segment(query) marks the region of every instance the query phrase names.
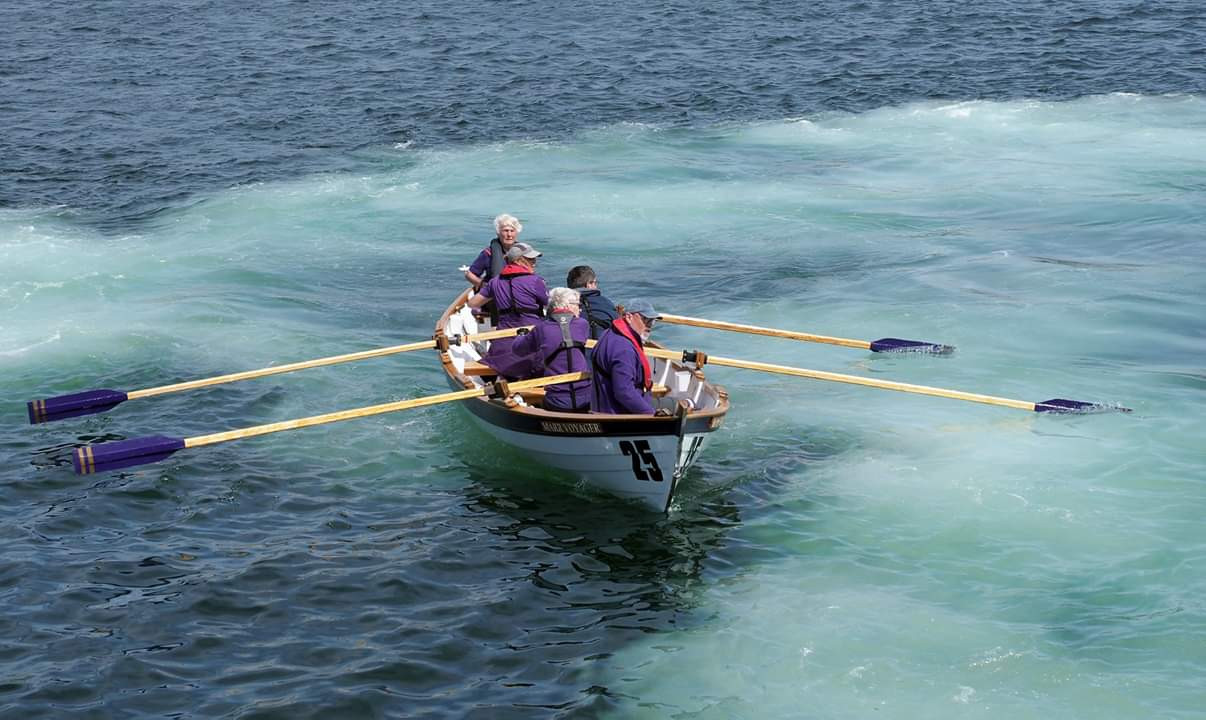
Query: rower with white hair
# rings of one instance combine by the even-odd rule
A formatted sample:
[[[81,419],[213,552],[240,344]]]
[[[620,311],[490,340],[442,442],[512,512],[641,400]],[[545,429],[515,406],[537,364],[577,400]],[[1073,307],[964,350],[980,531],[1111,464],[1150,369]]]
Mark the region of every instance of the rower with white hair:
[[[590,368],[585,352],[585,344],[590,332],[588,322],[580,316],[580,296],[576,290],[558,286],[550,291],[546,318],[536,322],[531,332],[516,339],[509,348],[515,364],[505,367],[494,366],[504,376],[524,379],[584,371]],[[542,406],[546,410],[565,412],[590,412],[591,384],[589,379],[547,386]]]
[[[496,235],[485,249],[481,251],[474,261],[464,273],[465,277],[475,289],[480,289],[490,278],[499,276],[506,262],[506,254],[516,241],[523,227],[518,218],[506,213],[495,216],[493,223]]]

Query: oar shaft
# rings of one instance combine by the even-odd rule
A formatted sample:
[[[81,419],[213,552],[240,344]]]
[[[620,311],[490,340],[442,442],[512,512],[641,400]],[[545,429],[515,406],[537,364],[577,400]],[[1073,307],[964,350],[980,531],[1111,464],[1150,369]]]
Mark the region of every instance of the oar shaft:
[[[50,398],[34,400],[27,403],[29,421],[33,424],[104,412],[129,399],[136,399],[279,374],[305,369],[361,360],[428,348],[445,347],[445,342],[469,342],[510,337],[529,327],[525,326],[448,339],[442,335],[430,340],[345,354],[184,382],[127,392],[107,389],[90,390]]]
[[[476,388],[468,390],[451,392],[437,395],[324,414],[233,430],[186,438],[184,444],[186,448],[196,447],[289,430],[297,429],[379,414],[471,398],[481,395],[489,388]]]
[[[732,323],[706,319],[664,314],[662,320],[672,323],[751,334],[756,334],[802,341],[837,345],[868,350],[878,353],[917,352],[942,355],[949,355],[955,351],[953,346],[937,343],[896,338],[882,338],[871,341],[827,336],[779,329]]]
[[[771,372],[808,378],[852,384],[909,393],[920,394],[994,405],[1030,411],[1034,411],[1037,405],[1032,402],[953,390],[891,381],[877,380],[865,377],[740,360],[713,356],[709,356],[708,361],[712,364]]]
[[[422,349],[433,348],[436,344],[431,340],[353,353],[241,372],[127,392],[128,399],[141,398],[268,376],[317,367],[359,360]]]
[[[188,438],[184,438],[184,447],[190,448],[289,430],[308,427],[466,399],[489,393],[491,386],[476,388],[393,402],[239,429]],[[589,373],[578,372],[508,383],[507,386],[511,392],[590,378]]]
[[[865,377],[750,361],[707,355],[707,364],[754,370],[814,379],[852,384],[910,393],[921,394],[1013,408],[1035,412],[1036,403],[954,390],[875,379]],[[683,354],[670,351],[645,347],[646,354],[667,359],[680,359]]]
[[[417,350],[434,348],[436,344],[434,339],[412,343],[392,346],[299,362],[185,382],[127,392],[127,399],[134,399],[268,376],[301,370],[397,354]],[[466,339],[473,341],[487,340],[513,336],[517,329],[506,329],[493,331],[472,336]]]
[[[149,436],[80,447],[73,453],[73,465],[78,474],[88,474],[157,462],[180,450],[233,440],[425,406],[467,399],[494,392],[509,396],[515,392],[543,386],[586,379],[590,375],[584,371],[512,383],[497,382],[493,385],[314,416],[188,438],[177,438],[165,436]]]
[[[871,349],[872,344],[868,341],[820,335],[784,330],[698,318],[668,314],[663,313],[660,320],[668,323],[746,333],[798,340],[802,341],[837,345],[861,349]]]

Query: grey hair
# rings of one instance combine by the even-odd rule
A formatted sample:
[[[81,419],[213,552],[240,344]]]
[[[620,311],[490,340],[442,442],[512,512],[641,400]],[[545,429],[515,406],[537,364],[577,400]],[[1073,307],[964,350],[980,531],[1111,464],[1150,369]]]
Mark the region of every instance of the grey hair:
[[[549,300],[547,308],[550,313],[557,308],[567,307],[572,303],[577,304],[580,300],[580,293],[576,290],[564,287],[557,287],[549,290]]]
[[[500,234],[503,226],[514,226],[518,235],[522,230],[522,225],[519,219],[509,214],[500,214],[494,218],[493,222],[496,234]]]

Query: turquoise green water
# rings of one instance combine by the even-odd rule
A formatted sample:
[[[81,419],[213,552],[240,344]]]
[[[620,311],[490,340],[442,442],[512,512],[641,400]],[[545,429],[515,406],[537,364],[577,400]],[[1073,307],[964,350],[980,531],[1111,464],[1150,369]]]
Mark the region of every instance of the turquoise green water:
[[[421,682],[407,669],[376,678],[403,693],[444,687],[452,715],[487,702],[580,702],[596,687],[599,700],[576,711],[615,717],[1200,717],[1206,693],[1206,457],[1202,449],[1206,319],[1206,106],[1199,97],[1109,95],[1068,102],[917,103],[866,112],[690,130],[618,124],[557,142],[516,142],[429,151],[403,145],[362,151],[358,170],[234,188],[160,215],[134,234],[99,234],[61,208],[0,210],[0,360],[4,391],[3,470],[6,624],[21,647],[40,648],[48,597],[60,597],[78,627],[104,626],[129,639],[195,605],[128,601],[143,614],[84,621],[97,598],[70,599],[92,583],[87,551],[117,541],[131,556],[192,557],[184,598],[234,588],[253,604],[343,608],[375,631],[333,622],[329,635],[282,630],[296,643],[391,652],[468,679]],[[856,350],[661,325],[655,337],[673,348],[1035,401],[1058,397],[1130,406],[1135,412],[1066,417],[715,367],[708,374],[731,391],[733,410],[666,518],[644,516],[542,481],[511,460],[497,467],[455,407],[434,408],[182,452],[162,464],[88,480],[63,467],[70,445],[98,437],[187,436],[444,391],[431,355],[406,355],[134,402],[102,415],[34,427],[24,425],[24,400],[101,386],[126,390],[427,338],[499,212],[518,214],[552,284],[582,261],[596,267],[611,298],[649,297],[663,311],[854,338],[902,337],[956,344],[955,356],[875,356]],[[302,598],[241,570],[240,552],[279,560],[318,547],[288,584],[344,586],[339,603]],[[378,583],[395,567],[411,567],[398,579],[455,589],[448,614],[432,610],[430,597],[352,587],[366,564]],[[327,688],[365,668],[338,653],[330,676],[294,662],[273,682]],[[532,644],[467,632],[460,618],[486,607]],[[384,634],[431,616],[417,649]],[[237,701],[274,696],[253,678]],[[504,682],[535,673],[534,698]],[[168,651],[144,661],[164,671],[175,662]],[[544,583],[513,590],[530,571]],[[120,645],[91,656],[103,667]],[[280,661],[274,649],[245,661]]]

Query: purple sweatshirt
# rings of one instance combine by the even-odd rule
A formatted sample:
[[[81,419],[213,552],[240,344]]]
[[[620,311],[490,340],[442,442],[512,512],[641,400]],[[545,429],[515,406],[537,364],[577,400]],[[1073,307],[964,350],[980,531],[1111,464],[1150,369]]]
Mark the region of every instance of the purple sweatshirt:
[[[493,301],[499,313],[499,330],[533,324],[542,318],[542,312],[548,301],[548,290],[543,278],[523,266],[512,264],[506,266],[500,276],[492,279],[484,285],[480,294]]]
[[[649,392],[644,389],[644,370],[638,353],[631,341],[613,328],[603,333],[593,351],[593,389],[592,410],[603,413],[621,414],[625,413],[650,415],[655,412]],[[622,318],[615,323],[625,323]],[[633,330],[633,336],[639,338]]]
[[[518,337],[513,343],[510,350],[515,359],[527,362],[527,370],[521,370],[518,366],[514,369],[517,377],[549,376],[590,370],[584,349],[577,347],[561,350],[563,337],[558,321],[551,319],[538,321],[531,333]],[[551,410],[585,410],[589,408],[592,394],[591,381],[587,379],[568,383],[546,386],[544,408]],[[570,322],[570,335],[574,342],[584,344],[589,336],[589,324],[585,319],[574,317]],[[543,373],[538,372],[543,366]]]
[[[492,271],[493,262],[493,246],[499,238],[494,238],[486,248],[479,253],[469,268],[470,272],[482,279],[484,285],[493,275]]]
[[[542,311],[548,301],[548,291],[543,278],[523,266],[512,264],[505,267],[502,274],[486,283],[480,293],[484,297],[490,298],[497,308],[499,315],[498,330],[536,324],[542,319]],[[509,365],[514,361],[510,349],[515,338],[503,338],[492,341],[483,362],[497,369]]]

